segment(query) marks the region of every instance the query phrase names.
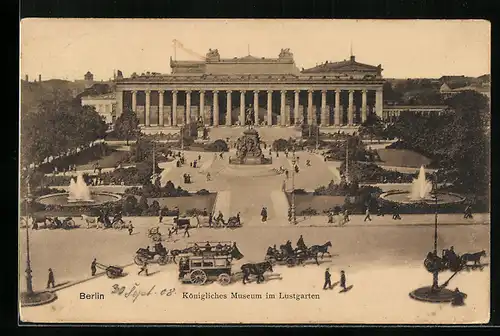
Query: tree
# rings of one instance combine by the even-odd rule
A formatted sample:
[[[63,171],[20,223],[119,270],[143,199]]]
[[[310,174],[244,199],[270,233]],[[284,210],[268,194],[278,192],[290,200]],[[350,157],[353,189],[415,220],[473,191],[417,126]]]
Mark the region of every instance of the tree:
[[[45,158],[65,153],[69,150],[82,146],[88,146],[90,142],[103,137],[107,128],[105,122],[93,108],[86,106],[82,107],[79,102],[66,92],[55,90],[51,92],[45,92],[43,97],[40,97],[36,109],[32,110],[28,110],[21,114],[21,161],[23,166],[36,162],[41,163]]]
[[[373,137],[379,138],[384,136],[384,126],[381,119],[375,114],[371,113],[367,115],[367,119],[361,125],[358,132],[360,136],[369,136],[371,142],[373,139]]]
[[[454,182],[458,191],[484,194],[489,188],[489,172],[488,161],[490,153],[490,145],[488,125],[490,116],[488,101],[486,97],[474,91],[464,91],[446,101],[452,111],[443,115],[421,116],[410,114],[402,115],[394,126],[394,131],[399,139],[404,142],[406,148],[411,149],[428,157],[434,161],[437,166],[451,173],[443,176],[454,176],[452,181],[440,181],[444,182]]]
[[[139,132],[139,121],[135,113],[131,109],[127,109],[116,119],[114,127],[115,134],[120,138],[126,140],[128,146],[129,144],[129,140],[135,137]]]

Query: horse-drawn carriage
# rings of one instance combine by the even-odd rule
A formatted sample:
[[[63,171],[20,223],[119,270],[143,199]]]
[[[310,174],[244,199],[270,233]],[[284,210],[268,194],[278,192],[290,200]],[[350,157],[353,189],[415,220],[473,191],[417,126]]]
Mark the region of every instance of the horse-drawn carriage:
[[[257,277],[257,283],[264,281],[264,272],[274,272],[270,262],[266,261],[258,263],[246,263],[241,266],[241,272],[232,273],[232,258],[229,256],[202,256],[186,255],[181,257],[179,264],[179,280],[184,283],[189,283],[197,285],[203,285],[208,282],[213,282],[215,281],[224,286],[233,282],[241,276],[244,285],[251,275]],[[277,274],[278,278],[281,275]]]
[[[314,245],[308,248],[304,246],[298,247],[293,249],[289,241],[285,244],[280,246],[279,250],[273,247],[269,247],[266,253],[265,260],[269,261],[273,264],[284,264],[290,267],[298,265],[302,265],[310,260],[314,260],[317,265],[319,265],[318,254],[321,253],[321,259],[323,259],[325,254],[331,257],[330,253],[328,252],[328,248],[332,246],[330,241],[322,245]]]
[[[43,228],[52,229],[66,229],[66,230],[80,227],[75,222],[72,217],[66,217],[61,221],[58,217],[38,216],[34,216],[32,220],[32,228],[35,229]]]
[[[453,251],[453,249],[445,249],[442,253],[442,258],[432,252],[428,253],[424,261],[424,265],[427,270],[432,273],[437,271],[438,272],[449,270],[453,272],[458,272],[464,269],[468,271],[479,268],[480,270],[484,270],[485,264],[481,264],[481,258],[486,256],[485,249],[479,252],[473,253],[466,253],[460,256]],[[468,263],[473,261],[473,264]]]
[[[160,243],[156,243],[154,246],[154,251],[150,251],[149,248],[139,248],[136,252],[134,259],[134,261],[137,265],[141,266],[147,263],[157,263],[160,265],[165,265],[172,262],[174,258],[164,246]]]

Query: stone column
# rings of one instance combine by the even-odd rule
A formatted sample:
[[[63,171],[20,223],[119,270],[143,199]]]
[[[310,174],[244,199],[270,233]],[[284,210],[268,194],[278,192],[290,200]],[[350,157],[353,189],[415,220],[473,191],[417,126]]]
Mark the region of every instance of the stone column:
[[[240,91],[240,110],[239,117],[240,125],[243,126],[245,125],[245,91]]]
[[[380,118],[382,118],[383,108],[383,92],[382,87],[376,89],[376,96],[375,111],[376,115]]]
[[[254,120],[255,118],[254,122],[255,126],[258,126],[259,124],[258,107],[259,109],[258,102],[258,90],[254,91]]]
[[[341,122],[341,114],[342,112],[340,104],[340,95],[341,91],[340,89],[336,89],[335,92],[335,103],[334,122],[335,126],[340,126]]]
[[[200,101],[199,116],[203,121],[204,123],[205,117],[205,113],[204,109],[205,105],[205,91],[201,90],[200,93]]]
[[[232,91],[228,90],[227,92],[226,90],[226,126],[231,126],[232,124],[232,118],[231,114],[232,106],[232,102],[231,98]]]
[[[218,91],[213,91],[213,126],[218,126],[219,124],[219,120],[218,101]]]
[[[116,91],[116,118],[120,117],[123,111],[123,91]]]
[[[184,124],[186,124],[186,125],[191,123],[191,91],[186,91],[186,97],[185,116]]]
[[[172,126],[177,126],[177,90],[173,90],[172,93]]]
[[[327,118],[328,119],[326,107],[326,95],[327,91],[326,90],[322,90],[321,93],[322,93],[321,100],[321,123],[320,121],[321,126],[328,126],[329,122],[328,124]]]
[[[361,122],[363,123],[366,121],[367,117],[367,91],[368,90],[364,89],[362,91],[362,97],[361,116]]]
[[[307,112],[307,116],[308,124],[311,125],[313,124],[313,116],[312,103],[313,99],[312,95],[313,91],[312,90],[308,90],[308,101]]]
[[[299,96],[300,90],[295,90],[294,93],[294,122],[296,125],[298,121],[303,119],[299,117]]]
[[[353,96],[354,90],[349,90],[348,103],[348,125],[353,125],[354,121],[353,120],[353,112],[354,108],[353,103]]]
[[[132,92],[132,111],[136,112],[137,102],[137,92],[138,91],[134,90]]]
[[[269,127],[272,126],[272,95],[273,91],[272,90],[268,90],[267,93],[267,124]]]
[[[280,109],[280,122],[281,126],[285,126],[286,125],[285,110],[285,106],[286,90],[281,90]]]
[[[145,106],[145,126],[150,126],[150,95],[151,91],[150,90],[146,90],[145,93],[146,97]]]
[[[158,113],[159,115],[159,126],[164,126],[164,115],[163,111],[164,97],[164,90],[160,90],[158,91],[159,97]]]

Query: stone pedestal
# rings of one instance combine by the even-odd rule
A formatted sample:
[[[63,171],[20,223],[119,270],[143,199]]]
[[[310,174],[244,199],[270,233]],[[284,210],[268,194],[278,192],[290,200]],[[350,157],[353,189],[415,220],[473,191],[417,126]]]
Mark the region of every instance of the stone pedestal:
[[[251,165],[255,165],[266,164],[271,163],[271,160],[265,158],[260,147],[260,138],[258,133],[255,129],[251,128],[245,130],[242,137],[238,138],[236,145],[237,152],[235,158],[230,158],[230,164]]]

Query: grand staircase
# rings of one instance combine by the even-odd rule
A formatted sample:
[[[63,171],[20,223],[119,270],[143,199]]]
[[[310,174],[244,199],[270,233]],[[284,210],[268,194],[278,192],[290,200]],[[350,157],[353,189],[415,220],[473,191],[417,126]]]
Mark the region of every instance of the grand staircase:
[[[281,127],[277,126],[273,127],[268,127],[262,126],[264,127],[254,127],[259,133],[261,140],[265,142],[271,142],[280,138],[287,139],[291,137],[294,138],[301,138],[301,132],[294,127]],[[240,137],[245,129],[245,127],[228,127],[221,126],[217,127],[212,127],[209,132],[209,136],[212,142],[218,139],[224,139],[228,138],[231,140],[235,140]]]

